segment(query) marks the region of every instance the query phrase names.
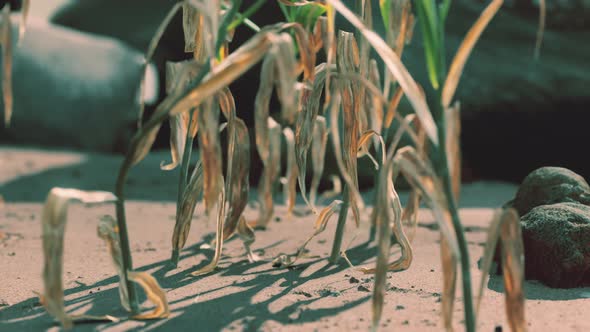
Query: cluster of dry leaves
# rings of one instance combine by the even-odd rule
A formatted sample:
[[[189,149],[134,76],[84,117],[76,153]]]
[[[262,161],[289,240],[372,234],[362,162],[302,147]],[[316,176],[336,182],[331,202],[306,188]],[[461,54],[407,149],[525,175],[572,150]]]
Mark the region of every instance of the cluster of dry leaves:
[[[281,23],[265,27],[230,54],[227,48],[234,31],[227,31],[237,13],[236,2],[216,0],[184,0],[175,5],[166,17],[146,54],[146,64],[156,49],[163,31],[177,11],[182,10],[186,51],[194,54],[193,60],[167,64],[167,97],[145,123],[141,119],[119,174],[115,195],[107,192],[85,192],[72,189],[55,188],[49,193],[43,212],[44,292],[40,297],[48,312],[68,328],[78,319],[117,320],[109,315],[98,317],[68,315],[64,308],[62,277],[63,236],[69,202],[97,203],[116,202],[117,217],[100,220],[97,233],[106,243],[120,277],[120,303],[138,319],[164,318],[170,315],[165,293],[149,273],[133,271],[125,223],[124,188],[128,172],[147,155],[163,122],[170,119],[171,163],[162,166],[163,171],[181,167],[176,221],[172,242],[172,260],[175,264],[187,240],[196,205],[202,195],[206,214],[216,220],[215,256],[210,263],[192,274],[199,275],[214,271],[220,257],[224,241],[235,234],[241,238],[251,262],[257,258],[251,250],[255,227],[266,227],[273,216],[273,190],[278,180],[283,184],[289,213],[294,211],[298,185],[309,210],[318,217],[310,238],[293,254],[276,257],[274,265],[291,266],[301,257],[308,242],[326,228],[327,223],[340,207],[351,209],[357,227],[367,209],[359,191],[357,159],[366,155],[373,160],[379,179],[370,220],[378,232],[378,253],[376,266],[359,268],[363,272],[376,274],[373,301],[373,326],[377,327],[383,310],[386,272],[407,270],[412,262],[412,241],[421,200],[427,204],[440,226],[443,285],[442,311],[446,329],[453,330],[452,315],[460,253],[451,215],[450,199],[458,201],[460,184],[459,103],[451,103],[467,58],[483,30],[502,4],[502,0],[493,0],[468,33],[452,63],[442,93],[446,138],[442,141],[423,92],[400,60],[404,48],[411,38],[414,24],[410,0],[388,0],[388,32],[383,38],[372,31],[372,1],[363,1],[357,16],[339,0],[313,1],[279,1],[286,6],[320,6],[325,12],[312,27],[305,27],[297,22]],[[507,312],[512,329],[519,332],[525,329],[522,291],[523,263],[518,217],[513,210],[499,212],[490,229],[484,260],[484,272],[489,270],[497,239],[501,238],[504,261]],[[264,166],[259,186],[259,217],[255,220],[246,220],[243,213],[249,199],[250,146],[248,128],[238,116],[229,84],[258,62],[262,62],[261,77],[254,107],[256,147]],[[319,182],[322,175],[328,135],[332,143],[339,171],[344,182],[343,201],[335,200],[319,211],[317,207]],[[3,89],[7,124],[11,114],[10,71],[10,25],[5,8],[1,36],[4,65]],[[446,196],[442,182],[429,159],[429,147],[442,147],[447,151],[455,198]],[[156,307],[152,312],[139,314],[134,306],[135,296],[131,281],[138,283]],[[393,183],[401,173],[413,188],[406,206],[402,205]],[[355,32],[336,31],[335,22],[337,12],[354,26]],[[190,174],[188,168],[194,138],[199,142],[199,161]],[[269,104],[274,91],[281,102],[281,112],[275,119],[270,115]],[[391,236],[401,245],[401,256],[390,263]],[[404,95],[415,111],[404,117],[397,109]],[[286,172],[281,179],[281,143],[286,142]],[[227,135],[226,168],[224,173],[220,135]],[[309,192],[306,187],[308,156],[311,157],[312,180]],[[384,64],[383,73],[369,53],[371,46]],[[324,51],[327,61],[317,64],[317,54]],[[487,272],[484,273],[479,291],[477,310]],[[403,136],[409,137],[412,144],[400,147]]]

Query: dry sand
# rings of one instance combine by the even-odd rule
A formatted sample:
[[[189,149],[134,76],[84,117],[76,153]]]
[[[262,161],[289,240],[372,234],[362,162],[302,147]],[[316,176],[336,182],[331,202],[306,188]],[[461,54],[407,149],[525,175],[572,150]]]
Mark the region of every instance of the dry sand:
[[[123,330],[190,331],[329,331],[368,330],[371,317],[372,276],[363,274],[343,263],[336,266],[327,264],[335,223],[335,217],[325,232],[310,242],[310,256],[292,269],[273,268],[270,261],[280,253],[292,253],[312,231],[314,217],[288,218],[282,205],[277,208],[277,217],[266,231],[257,232],[254,247],[262,261],[249,264],[239,239],[228,242],[218,269],[213,274],[194,278],[189,274],[211,260],[213,250],[199,248],[213,237],[213,222],[202,215],[203,209],[198,207],[187,246],[176,269],[168,268],[175,209],[176,175],[159,171],[159,162],[170,157],[164,153],[155,153],[133,170],[129,181],[127,212],[135,268],[153,273],[167,293],[172,312],[169,319],[145,322],[123,320],[117,324],[91,323],[77,325],[75,330],[119,331]],[[42,263],[40,213],[45,195],[52,186],[111,190],[121,157],[0,147],[0,192],[6,201],[0,209],[0,331],[35,331],[59,329],[40,305],[33,291],[42,291],[41,271]],[[77,313],[125,315],[118,302],[117,279],[104,245],[96,235],[96,224],[102,215],[115,213],[112,205],[89,207],[73,204],[69,210],[65,247],[64,282],[67,310]],[[390,274],[381,331],[442,331],[440,315],[441,270],[439,259],[439,234],[429,213],[425,209],[421,216],[414,243],[414,262],[408,271]],[[552,289],[534,281],[526,283],[526,314],[529,331],[590,331],[590,288]],[[514,194],[515,186],[501,183],[477,183],[464,186],[462,220],[467,225],[472,274],[477,285],[481,276],[477,263],[481,257],[486,228],[492,215],[492,208],[500,205]],[[478,325],[480,331],[493,331],[498,325],[508,331],[504,310],[501,277],[493,276],[487,283]],[[357,266],[374,263],[375,247],[368,241],[366,225],[357,231],[350,221],[344,241],[350,261]],[[455,309],[455,328],[462,330],[462,301],[460,292]],[[247,214],[253,219],[258,214],[251,208]]]

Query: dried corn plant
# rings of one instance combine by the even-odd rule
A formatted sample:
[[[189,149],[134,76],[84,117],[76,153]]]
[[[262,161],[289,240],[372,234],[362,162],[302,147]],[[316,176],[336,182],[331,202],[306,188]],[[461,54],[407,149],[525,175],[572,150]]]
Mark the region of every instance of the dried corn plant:
[[[185,51],[193,53],[193,60],[167,65],[167,96],[140,128],[132,140],[117,181],[117,224],[120,246],[121,271],[133,271],[125,221],[124,188],[129,169],[147,155],[163,122],[169,118],[172,133],[170,142],[172,161],[162,169],[181,168],[177,201],[177,218],[172,241],[172,262],[176,264],[187,239],[195,207],[202,193],[206,215],[216,220],[215,256],[209,264],[193,274],[198,275],[213,271],[219,261],[224,241],[236,233],[242,239],[249,261],[257,260],[250,247],[256,238],[252,227],[267,228],[274,213],[274,190],[281,174],[281,162],[286,161],[284,185],[288,213],[295,208],[297,188],[310,209],[318,216],[313,234],[293,255],[280,255],[275,261],[276,266],[289,266],[304,256],[307,243],[324,230],[330,217],[340,208],[330,262],[335,263],[339,257],[347,214],[350,209],[357,227],[363,220],[365,201],[359,192],[357,159],[366,156],[375,164],[378,184],[370,220],[379,233],[376,268],[361,268],[365,273],[375,273],[375,288],[373,296],[373,328],[378,327],[383,308],[386,272],[407,270],[413,260],[411,241],[414,236],[420,201],[426,202],[440,228],[443,281],[442,311],[445,329],[451,330],[455,288],[461,269],[467,331],[474,331],[475,323],[467,247],[457,210],[460,188],[460,120],[458,103],[451,105],[462,71],[473,46],[503,1],[493,0],[465,37],[447,74],[444,67],[443,44],[444,25],[450,1],[443,1],[439,7],[430,1],[416,1],[413,9],[410,0],[380,0],[380,12],[387,31],[382,38],[373,29],[371,1],[358,1],[355,13],[338,0],[312,1],[278,0],[288,22],[259,28],[247,18],[265,2],[257,1],[240,14],[241,1],[184,0],[176,4],[165,18],[147,52],[146,59],[151,58],[165,27],[176,12],[182,8]],[[260,61],[262,66],[254,107],[254,132],[256,149],[264,166],[258,186],[259,216],[248,222],[243,213],[248,202],[250,154],[248,127],[237,117],[234,100],[227,86]],[[425,91],[412,77],[401,61],[403,50],[412,37],[415,19],[414,9],[421,27],[430,82],[437,97],[436,102],[428,104]],[[332,142],[340,177],[334,177],[334,192],[322,194],[321,200],[332,199],[342,191],[342,201],[336,200],[318,212],[318,187],[323,171],[328,135]],[[230,53],[228,46],[235,28],[243,22],[258,33]],[[411,184],[412,192],[406,206],[402,206],[393,184],[400,173]],[[227,121],[222,125],[228,138],[225,177],[220,140],[220,112]],[[199,142],[199,161],[190,177],[188,172],[194,138]],[[335,20],[337,12],[354,26],[353,32],[336,31]],[[147,317],[154,318],[167,316],[167,304],[153,297],[158,309]],[[391,236],[401,245],[401,256],[390,263]],[[271,116],[270,101],[275,91],[281,104],[280,114]],[[397,109],[405,96],[414,111],[405,117]],[[516,282],[509,305],[517,313],[519,286]],[[313,171],[309,193],[306,185],[309,154]],[[377,59],[370,59],[371,46],[385,66],[381,75]],[[515,266],[505,280],[516,281],[520,277]],[[327,62],[316,64],[317,53],[323,50]],[[137,301],[127,279],[131,308]],[[507,237],[517,238],[517,229],[506,229]],[[403,136],[410,137],[411,145],[400,147]],[[153,285],[155,281],[146,278],[141,285]],[[286,155],[281,153],[281,143],[286,142]]]
[[[10,124],[13,110],[12,69],[12,58],[13,48],[12,25],[10,17],[11,12],[10,5],[7,3],[2,10],[2,20],[0,28],[0,45],[2,49],[2,89],[4,108],[4,123],[7,128]],[[24,23],[20,25],[24,30]]]

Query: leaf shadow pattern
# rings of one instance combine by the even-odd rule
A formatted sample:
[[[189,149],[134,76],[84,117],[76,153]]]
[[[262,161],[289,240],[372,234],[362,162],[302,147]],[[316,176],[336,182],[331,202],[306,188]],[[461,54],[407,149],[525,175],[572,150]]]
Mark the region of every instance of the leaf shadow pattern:
[[[128,323],[126,317],[116,323],[79,323],[75,326],[76,331],[93,331],[114,328],[129,330],[190,330],[215,331],[227,328],[237,323],[245,330],[254,331],[262,328],[270,321],[285,325],[319,321],[323,318],[334,316],[368,301],[370,294],[351,301],[339,301],[337,305],[330,307],[312,308],[308,307],[325,296],[320,292],[312,294],[306,293],[304,298],[292,301],[278,310],[271,310],[271,304],[289,294],[311,281],[317,281],[349,268],[343,261],[340,265],[330,265],[325,258],[308,260],[286,269],[274,269],[271,262],[265,261],[250,263],[245,260],[231,262],[227,267],[228,256],[222,257],[220,267],[212,274],[195,277],[190,275],[210,261],[213,251],[200,249],[202,245],[209,242],[205,240],[183,250],[180,260],[192,259],[196,252],[206,255],[200,264],[177,272],[172,269],[167,259],[140,267],[138,271],[151,271],[166,292],[181,291],[183,287],[193,283],[202,285],[203,291],[195,293],[194,289],[169,302],[173,312],[168,319]],[[64,291],[66,298],[65,304],[68,311],[81,310],[90,315],[109,314],[119,317],[124,317],[128,314],[120,306],[117,286],[118,277],[112,276],[91,284],[78,283]],[[35,296],[0,310],[0,331],[34,331],[45,330],[57,324],[46,312]],[[370,258],[373,251],[368,241],[347,250],[347,256],[354,261],[365,261]],[[228,285],[216,285],[214,280],[209,277],[240,276],[240,280]],[[199,301],[199,298],[221,291],[224,295]],[[239,290],[229,292],[229,287]],[[257,250],[264,250],[278,243]],[[307,270],[315,266],[311,273]],[[266,265],[268,269],[259,269]]]

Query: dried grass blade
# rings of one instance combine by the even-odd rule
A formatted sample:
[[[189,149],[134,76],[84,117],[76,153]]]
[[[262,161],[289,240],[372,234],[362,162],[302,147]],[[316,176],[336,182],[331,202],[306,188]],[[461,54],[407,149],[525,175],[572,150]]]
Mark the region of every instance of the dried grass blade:
[[[361,101],[358,97],[359,91],[359,84],[355,81],[341,81],[338,82],[342,104],[343,122],[343,144],[342,159],[349,176],[352,181],[348,183],[349,187],[354,186],[354,191],[358,192],[358,178],[357,155],[358,149],[360,105]],[[340,31],[337,43],[337,61],[340,72],[346,72],[357,73],[360,61],[359,56],[359,52],[356,41],[352,33]],[[349,205],[353,213],[354,220],[357,227],[360,225],[360,211],[359,206],[353,195],[351,195]]]
[[[292,215],[296,203],[297,191],[296,193],[298,175],[299,171],[297,165],[295,153],[295,141],[294,134],[291,128],[283,128],[283,135],[285,139],[287,146],[287,164],[286,175],[283,182],[284,186],[284,195],[286,200],[287,210],[288,215]]]
[[[395,92],[388,106],[385,117],[384,125],[385,129],[390,127],[392,122],[396,115],[398,107],[402,97],[403,97],[403,91],[401,87],[398,87]]]
[[[429,138],[435,146],[438,145],[437,129],[425,99],[418,86],[402,63],[400,59],[375,32],[367,29],[361,21],[339,0],[327,0],[326,2],[331,5],[349,21],[354,26],[360,31],[381,57],[389,70],[401,86],[413,107],[416,114],[420,119],[423,124]]]
[[[116,221],[113,217],[107,215],[103,218],[100,221],[97,228],[97,235],[106,242],[110,254],[114,265],[119,275],[119,280],[121,281],[125,280],[125,272],[123,266],[123,262],[118,227]],[[119,282],[119,293],[121,304],[127,311],[131,311],[129,303],[128,291],[125,282]]]
[[[203,188],[205,207],[207,215],[212,210],[222,189],[222,184],[223,180],[222,173],[221,149],[219,139],[219,132],[216,124],[219,122],[219,106],[211,99],[206,101],[204,106],[197,115],[200,129],[198,134],[201,158],[203,165]]]
[[[2,47],[2,70],[3,74],[2,81],[2,90],[4,106],[4,123],[7,128],[10,124],[13,110],[13,99],[12,76],[12,60],[13,55],[12,34],[12,25],[10,17],[10,5],[6,4],[2,10],[2,26],[1,30],[2,34],[0,43]]]
[[[375,164],[377,171],[379,168],[379,164],[370,154],[366,145],[370,142],[371,138],[377,138],[380,143],[381,149],[382,154],[380,164],[384,164],[386,159],[386,148],[385,143],[381,135],[371,129],[363,133],[363,134],[359,139],[358,145],[360,150],[357,153],[357,157],[361,157],[364,154],[369,154],[369,155]]]
[[[228,210],[226,214],[223,233],[225,239],[229,238],[236,230],[239,226],[240,218],[245,209],[248,202],[249,189],[250,153],[250,147],[248,131],[247,127],[241,119],[236,118],[230,121],[228,133],[230,135],[228,147],[228,163],[226,187]]]
[[[262,162],[265,166],[269,156],[270,143],[269,136],[269,130],[268,119],[270,115],[269,112],[269,104],[272,96],[274,75],[274,56],[269,55],[263,60],[259,86],[257,92],[255,102],[255,128],[256,146]]]
[[[524,246],[522,240],[521,228],[518,214],[515,209],[510,208],[503,217],[500,235],[502,242],[502,265],[505,293],[505,307],[509,325],[512,331],[526,331],[524,288],[524,275],[525,271],[524,264]]]
[[[22,40],[26,31],[27,21],[30,8],[30,0],[22,0],[21,13],[21,20],[19,26],[19,42]]]
[[[63,270],[63,257],[64,235],[67,216],[68,203],[72,201],[79,201],[86,204],[112,202],[116,201],[116,197],[111,192],[93,191],[84,191],[56,187],[51,190],[48,195],[42,213],[42,234],[44,258],[43,278],[44,286],[44,294],[40,296],[41,302],[49,314],[58,320],[65,329],[72,328],[72,317],[65,312],[64,303],[64,295],[62,278]]]
[[[392,159],[380,170],[379,177],[378,193],[376,197],[375,207],[372,214],[373,224],[378,226],[379,232],[379,254],[387,254],[381,264],[385,264],[385,266],[380,266],[379,255],[378,257],[377,268],[360,268],[359,270],[364,273],[377,273],[381,269],[388,271],[403,271],[409,268],[413,260],[413,251],[410,243],[403,229],[402,220],[402,209],[399,197],[394,187],[393,167],[394,165]],[[401,248],[401,255],[398,259],[391,263],[387,263],[389,256],[389,248],[381,247],[386,245],[390,246],[390,240],[381,238],[386,234],[389,238],[392,232]],[[391,228],[387,231],[384,231],[384,227]]]
[[[261,181],[258,187],[258,191],[260,203],[260,210],[259,217],[256,223],[257,227],[265,228],[270,221],[274,211],[273,192],[273,188],[280,174],[281,148],[281,126],[275,121],[270,116],[267,120],[269,133],[269,152],[261,177]]]
[[[142,287],[150,301],[156,305],[152,312],[137,315],[132,317],[133,319],[142,320],[146,320],[166,318],[170,315],[170,312],[165,292],[161,288],[158,282],[153,276],[146,272],[132,271],[128,271],[127,274],[129,279],[137,283]]]
[[[450,104],[457,88],[461,76],[465,65],[475,44],[479,39],[483,31],[499,9],[503,3],[503,0],[492,0],[471,28],[460,45],[452,62],[442,91],[442,101],[443,109],[446,109]]]
[[[460,144],[461,128],[460,109],[460,105],[457,101],[452,107],[446,109],[445,113],[447,129],[446,146],[449,164],[449,168],[452,182],[452,186],[455,202],[459,203],[461,186],[461,149]]]
[[[441,298],[441,313],[446,331],[453,331],[453,325],[452,325],[457,279],[458,257],[453,252],[446,237],[441,233],[440,247],[441,251],[441,261],[443,273],[443,290]]]
[[[330,113],[330,128],[337,164],[341,175],[349,189],[349,192],[352,198],[351,201],[356,201],[359,210],[364,210],[364,203],[357,186],[355,186],[356,180],[351,177],[345,165],[342,154],[342,150],[340,140],[338,114],[340,103],[341,96],[337,89],[332,98],[332,101]]]
[[[383,127],[384,112],[383,111],[383,105],[379,98],[371,94],[367,94],[366,99],[366,109],[370,112],[369,115],[370,128],[376,132],[380,134]],[[381,81],[379,73],[379,69],[376,60],[371,59],[369,66],[368,80],[374,84],[378,91],[383,91],[381,87]],[[379,144],[378,140],[374,138],[373,143],[376,147]]]
[[[297,260],[301,258],[305,252],[305,248],[314,237],[322,233],[326,229],[328,221],[329,221],[336,211],[336,208],[343,202],[340,200],[335,200],[329,205],[321,210],[316,220],[314,228],[314,232],[297,250],[295,254],[289,255],[282,254],[273,260],[273,266],[278,267],[288,267],[294,264]]]
[[[177,256],[179,252],[183,249],[189,234],[193,215],[199,198],[203,190],[203,169],[201,161],[199,160],[196,165],[187,184],[184,188],[181,200],[180,208],[176,216],[176,222],[174,228],[172,239],[173,256]]]
[[[309,200],[312,206],[315,207],[316,199],[318,190],[322,175],[324,171],[326,150],[328,137],[328,131],[325,118],[322,116],[317,116],[313,129],[311,150],[311,154],[313,173],[310,187]],[[301,180],[301,175],[302,169],[300,169],[300,182]]]
[[[211,262],[207,265],[197,271],[190,274],[194,276],[197,276],[209,273],[214,271],[220,259],[223,246],[224,239],[223,232],[223,228],[225,212],[225,192],[223,187],[219,194],[217,202],[216,228],[215,249],[215,253],[213,258]]]
[[[419,191],[431,209],[435,219],[439,225],[441,231],[448,243],[451,250],[456,257],[459,257],[459,251],[457,241],[454,235],[452,221],[448,207],[448,203],[439,179],[436,176],[432,166],[420,157],[414,148],[407,146],[398,150],[394,159],[394,168],[400,170],[413,188]]]

